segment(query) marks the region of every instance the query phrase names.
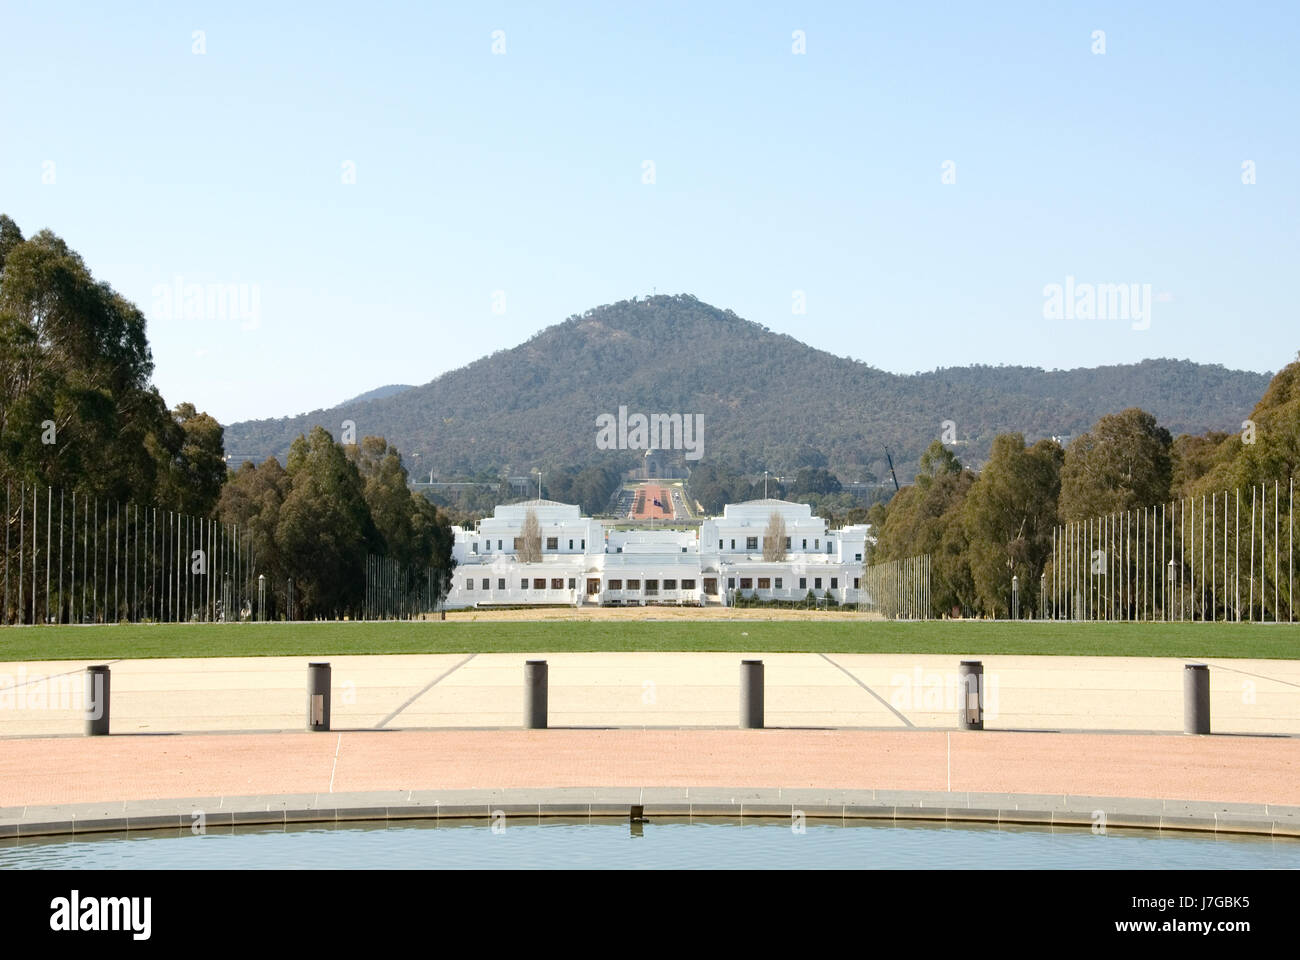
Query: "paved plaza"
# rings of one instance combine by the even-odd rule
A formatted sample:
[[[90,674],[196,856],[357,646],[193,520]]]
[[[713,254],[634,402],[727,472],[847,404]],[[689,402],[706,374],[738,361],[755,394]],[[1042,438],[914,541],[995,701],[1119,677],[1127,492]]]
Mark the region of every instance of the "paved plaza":
[[[332,657],[332,726],[337,730],[520,727],[522,720],[524,661],[543,658],[549,662],[549,715],[551,727],[602,728],[735,727],[738,720],[739,662],[752,657],[765,661],[766,725],[787,728],[954,729],[956,724],[958,656],[908,655],[691,653],[471,654]],[[987,730],[1182,732],[1184,660],[1168,658],[978,656],[985,668]],[[304,727],[307,657],[110,660],[113,734],[300,730]],[[1300,661],[1211,659],[1210,664],[1213,732],[1300,736]],[[0,663],[0,738],[81,734],[84,661]]]

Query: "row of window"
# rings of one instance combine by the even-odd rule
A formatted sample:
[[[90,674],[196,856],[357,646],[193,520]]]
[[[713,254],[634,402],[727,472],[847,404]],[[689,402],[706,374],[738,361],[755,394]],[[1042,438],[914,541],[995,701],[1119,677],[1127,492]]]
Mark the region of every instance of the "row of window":
[[[759,547],[759,536],[746,537],[746,543],[745,550],[750,551],[757,551]],[[792,543],[792,537],[785,537],[785,549],[790,551]],[[814,538],[814,550],[820,550],[820,538]],[[736,539],[732,538],[730,542],[730,550],[736,550]],[[807,550],[808,546],[808,541],[805,537],[802,541],[802,549]],[[724,550],[724,539],[719,539],[718,550]],[[827,550],[833,549],[833,541],[828,541]]]
[[[565,590],[565,578],[550,578],[550,590]],[[539,590],[547,589],[547,578],[533,578],[531,588]],[[471,591],[475,589],[475,582],[473,578],[466,578],[465,590]],[[481,590],[490,590],[490,578],[481,578]],[[497,589],[504,591],[506,587],[506,578],[497,578]],[[576,589],[576,578],[567,578],[567,589],[571,590]],[[520,579],[520,590],[529,590],[529,579]]]
[[[493,553],[492,542],[489,538],[481,541],[472,541],[471,546],[472,553],[479,553],[480,542],[482,544],[484,553]],[[547,537],[545,541],[544,551],[559,551],[559,537]],[[568,550],[574,550],[576,541],[579,545],[578,549],[585,550],[585,538],[577,540],[570,538],[568,542]],[[522,548],[522,537],[513,537],[512,542],[512,549],[517,552]],[[496,551],[503,551],[503,540],[499,538],[496,542]]]
[[[783,589],[783,577],[774,578],[762,577],[757,578],[741,577],[739,581],[741,590],[752,590],[757,579],[757,590]],[[607,589],[613,591],[640,591],[643,587],[640,579],[609,579]],[[549,588],[553,590],[566,590],[565,578],[550,578]],[[657,593],[660,588],[660,580],[645,580],[645,593]],[[664,579],[661,588],[666,591],[679,590],[678,579]],[[696,579],[681,579],[679,588],[684,591],[696,590]],[[547,578],[532,578],[532,590],[547,590]],[[491,578],[481,578],[480,589],[485,591],[490,590]],[[475,590],[475,580],[468,577],[464,585],[467,591]],[[497,578],[497,590],[506,590],[506,578]],[[567,590],[576,590],[576,578],[567,578]],[[815,577],[813,589],[822,590],[823,577]],[[801,577],[798,582],[798,590],[807,590],[807,578]],[[520,579],[520,590],[529,590],[529,579]],[[838,577],[830,577],[830,589],[838,589]],[[737,578],[728,578],[728,589],[736,589]],[[860,578],[854,577],[853,588],[859,590]],[[711,586],[714,581],[706,580],[706,587]],[[593,581],[598,591],[598,581]]]
[[[609,579],[607,589],[612,591],[619,590],[637,591],[641,589],[641,581],[637,579],[630,579],[626,581],[626,588],[622,579]],[[645,580],[645,591],[649,593],[657,592],[660,587],[660,580]],[[668,591],[679,589],[677,579],[664,579],[662,583],[662,589]],[[692,579],[682,579],[680,583],[680,589],[688,591],[696,590],[696,581]]]
[[[758,577],[757,582],[757,590],[783,589],[783,578],[776,578]],[[738,579],[742,590],[749,590],[754,589],[754,578],[742,577]],[[798,590],[808,590],[806,576],[798,579]],[[838,577],[830,577],[830,589],[839,589]],[[822,589],[823,578],[815,577],[813,589]],[[736,578],[728,578],[728,589],[736,589]],[[856,577],[853,580],[853,589],[860,589],[860,578]]]

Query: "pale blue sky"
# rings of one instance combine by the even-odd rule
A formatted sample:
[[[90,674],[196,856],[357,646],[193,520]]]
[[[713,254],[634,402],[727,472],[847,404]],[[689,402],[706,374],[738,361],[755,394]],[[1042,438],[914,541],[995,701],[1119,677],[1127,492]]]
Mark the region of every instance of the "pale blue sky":
[[[310,411],[387,382],[422,383],[593,306],[652,292],[684,292],[827,350],[901,373],[977,362],[1076,367],[1169,356],[1275,371],[1300,349],[1294,290],[1300,255],[1300,4],[1268,4],[752,4],[310,4],[294,12],[264,3],[18,4],[4,0],[0,16],[0,205],[28,234],[48,226],[149,315],[157,383],[170,404],[189,399],[224,421]],[[1072,275],[1080,282],[1149,283],[1157,299],[1148,331],[1127,320],[1045,321],[1043,287]],[[191,284],[246,284],[258,292],[258,319],[162,317],[158,287]],[[805,31],[807,54],[791,53],[793,31]],[[805,291],[807,314],[792,313],[792,291]],[[1255,162],[1257,184],[1241,183],[1245,160]],[[505,31],[505,55],[492,54],[494,30]],[[1093,54],[1093,30],[1105,30],[1105,54]],[[943,162],[955,163],[956,184],[941,183]],[[206,53],[192,53],[194,30],[204,30]],[[344,161],[355,163],[356,184],[342,184]],[[655,184],[642,183],[644,161],[655,163]],[[496,290],[505,291],[505,315],[492,312]]]

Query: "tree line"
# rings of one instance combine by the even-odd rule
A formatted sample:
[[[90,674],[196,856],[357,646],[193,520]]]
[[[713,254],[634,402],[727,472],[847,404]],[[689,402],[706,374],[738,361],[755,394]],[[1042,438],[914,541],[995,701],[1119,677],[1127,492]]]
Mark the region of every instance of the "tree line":
[[[417,580],[433,567],[442,583],[450,576],[453,534],[448,518],[424,497],[411,493],[400,453],[382,437],[364,437],[359,444],[341,444],[319,426],[294,440],[284,467],[272,457],[259,465],[244,463],[236,473],[226,469],[223,426],[189,402],[169,409],[151,380],[154,369],[142,312],[104,282],[96,281],[80,256],[47,229],[25,238],[14,220],[0,214],[0,476],[7,485],[77,491],[81,498],[152,506],[181,515],[239,526],[260,571],[273,586],[272,607],[284,611],[288,578],[295,580],[295,611],[308,618],[356,615],[364,598],[367,555],[384,553]],[[22,525],[21,505],[14,502],[4,518],[11,534]],[[41,560],[39,553],[22,558],[28,564]]]
[[[1007,616],[1013,575],[1019,578],[1021,615],[1041,615],[1038,584],[1043,573],[1052,579],[1053,532],[1058,525],[1257,484],[1279,482],[1284,488],[1300,466],[1300,359],[1276,373],[1239,433],[1216,431],[1175,437],[1149,413],[1135,406],[1103,417],[1064,448],[1051,439],[1028,444],[1019,432],[995,436],[988,459],[977,475],[938,439],[923,452],[915,482],[869,512],[877,539],[870,562],[882,562],[925,554],[931,556],[931,588],[935,609],[946,615]]]

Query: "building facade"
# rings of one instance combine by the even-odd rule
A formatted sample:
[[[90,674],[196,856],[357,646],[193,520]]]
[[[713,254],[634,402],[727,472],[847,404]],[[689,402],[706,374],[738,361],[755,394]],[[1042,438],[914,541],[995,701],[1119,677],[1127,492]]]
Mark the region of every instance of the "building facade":
[[[697,528],[684,530],[620,529],[580,514],[579,507],[541,499],[500,506],[472,529],[455,527],[454,568],[447,608],[522,604],[621,605],[676,604],[688,605],[731,604],[737,595],[765,600],[803,601],[809,593],[841,603],[859,603],[869,525],[853,525],[833,530],[805,504],[769,499],[725,506],[722,516],[704,520]],[[764,559],[764,544],[773,513],[779,514],[785,529],[782,559]],[[530,511],[536,516],[540,529],[540,559],[525,563],[524,524]]]

